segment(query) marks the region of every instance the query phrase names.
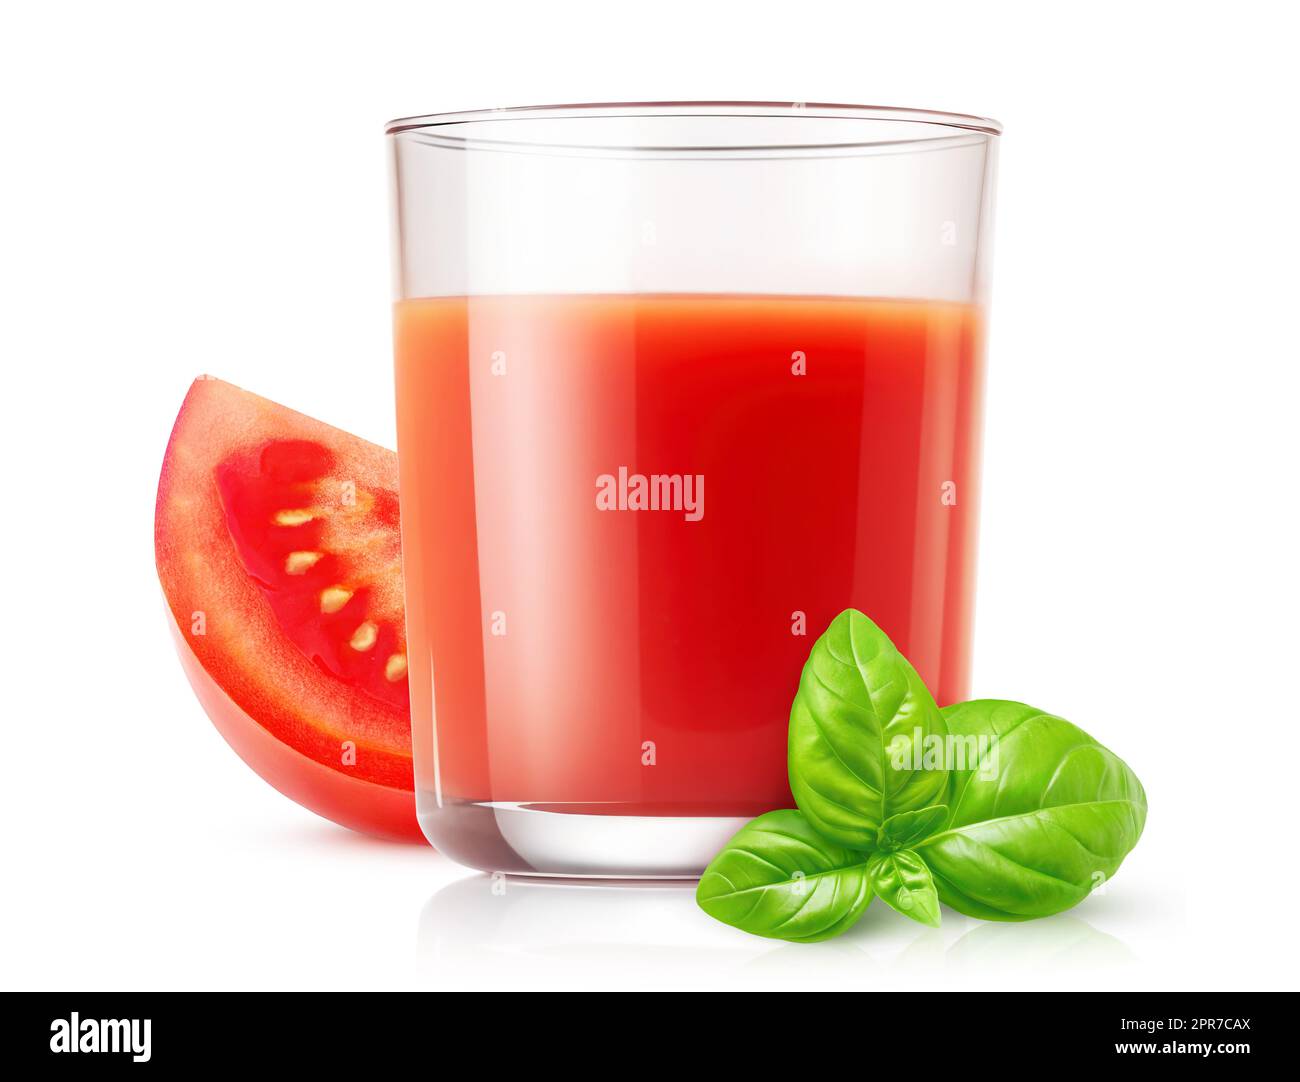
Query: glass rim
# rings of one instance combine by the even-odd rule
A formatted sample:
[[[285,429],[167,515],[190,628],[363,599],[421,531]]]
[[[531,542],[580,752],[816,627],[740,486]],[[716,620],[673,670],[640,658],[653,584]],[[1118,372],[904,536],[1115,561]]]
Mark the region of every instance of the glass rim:
[[[442,140],[471,143],[479,139],[451,136],[437,129],[502,121],[523,121],[664,118],[703,118],[720,120],[744,118],[842,120],[934,126],[936,134],[892,139],[886,138],[840,142],[825,138],[795,143],[766,143],[759,145],[600,145],[604,151],[679,152],[730,155],[737,151],[786,152],[793,150],[838,150],[924,143],[957,135],[1001,136],[1003,129],[998,121],[977,115],[904,107],[780,101],[662,101],[650,102],[590,103],[524,106],[435,113],[394,119],[385,126],[385,135],[394,136],[412,132],[438,136]],[[546,138],[530,141],[511,140],[513,146],[543,151],[575,146]]]

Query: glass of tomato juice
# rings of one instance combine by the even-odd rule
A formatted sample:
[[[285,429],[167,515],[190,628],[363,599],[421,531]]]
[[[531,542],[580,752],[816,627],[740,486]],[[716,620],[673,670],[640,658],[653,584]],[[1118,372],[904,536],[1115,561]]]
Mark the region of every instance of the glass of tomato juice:
[[[916,110],[806,104],[710,102],[540,107],[426,116],[390,123],[396,250],[395,354],[401,512],[418,819],[432,844],[461,863],[501,873],[606,877],[693,877],[749,817],[792,804],[786,769],[788,711],[812,642],[843,608],[862,609],[890,635],[943,704],[966,697],[969,672],[989,237],[998,124],[983,118]]]

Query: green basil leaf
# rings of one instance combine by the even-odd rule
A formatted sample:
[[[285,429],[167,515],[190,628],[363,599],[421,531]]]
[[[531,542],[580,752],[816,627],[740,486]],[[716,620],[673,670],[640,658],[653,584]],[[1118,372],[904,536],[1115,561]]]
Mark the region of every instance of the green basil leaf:
[[[894,814],[925,808],[942,798],[948,780],[942,761],[931,762],[929,755],[946,732],[944,719],[920,677],[883,632],[861,612],[850,609],[839,614],[811,649],[792,707],[789,730],[789,777],[796,803],[823,836],[842,845],[861,850],[874,850],[881,825]]]
[[[872,890],[894,909],[906,916],[932,927],[940,926],[939,898],[930,870],[917,854],[909,850],[900,850],[895,852],[879,853],[871,857],[868,868]]]
[[[910,847],[936,831],[948,818],[949,810],[946,805],[940,804],[891,816],[882,824],[878,832],[876,848],[883,851],[891,851]]]
[[[950,773],[947,800],[952,812],[945,828],[914,846],[930,869],[942,902],[967,915],[996,920],[1021,920],[1050,915],[1072,907],[1113,875],[1141,835],[1146,816],[1146,796],[1136,775],[1115,755],[1070,722],[1023,704],[996,700],[977,700],[944,710],[952,744],[966,745],[967,763]]]
[[[869,904],[871,893],[864,855],[842,848],[819,836],[807,819],[797,810],[779,810],[762,815],[742,828],[705,870],[697,889],[697,903],[713,918],[757,935],[810,943],[839,935],[855,923]]]

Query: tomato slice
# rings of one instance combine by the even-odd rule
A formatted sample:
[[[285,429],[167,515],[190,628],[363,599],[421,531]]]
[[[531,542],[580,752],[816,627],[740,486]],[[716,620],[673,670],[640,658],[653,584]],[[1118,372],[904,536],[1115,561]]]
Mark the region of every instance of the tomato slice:
[[[290,798],[338,823],[370,833],[422,841],[414,811],[395,453],[221,381],[204,377],[194,382],[179,413],[163,464],[156,505],[155,546],[159,577],[173,617],[182,663],[204,707],[226,740],[253,769]]]

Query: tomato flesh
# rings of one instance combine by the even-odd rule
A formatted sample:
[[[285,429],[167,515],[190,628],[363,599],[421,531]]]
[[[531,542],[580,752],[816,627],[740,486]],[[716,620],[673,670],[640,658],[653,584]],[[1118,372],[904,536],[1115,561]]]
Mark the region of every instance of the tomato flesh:
[[[403,668],[399,679],[390,679],[386,670],[405,654],[401,599],[393,594],[393,576],[400,593],[399,515],[396,495],[383,490],[357,493],[327,447],[306,440],[280,440],[263,445],[256,454],[235,454],[216,469],[216,481],[231,538],[248,573],[260,587],[286,635],[319,666],[359,692],[409,712],[409,693]],[[334,587],[351,595],[337,610],[322,611],[321,594]],[[282,511],[311,513],[312,518],[282,522],[276,520]]]
[[[195,382],[178,415],[160,477],[155,525],[156,560],[187,675],[217,728],[245,761],[286,795],[345,826],[387,836],[422,841],[414,813],[395,454],[221,381],[204,378]]]

